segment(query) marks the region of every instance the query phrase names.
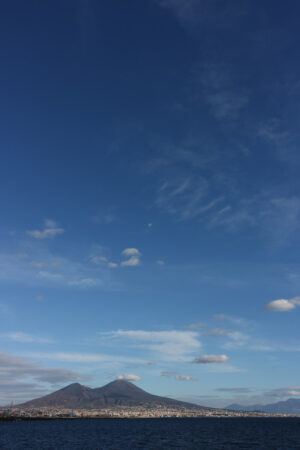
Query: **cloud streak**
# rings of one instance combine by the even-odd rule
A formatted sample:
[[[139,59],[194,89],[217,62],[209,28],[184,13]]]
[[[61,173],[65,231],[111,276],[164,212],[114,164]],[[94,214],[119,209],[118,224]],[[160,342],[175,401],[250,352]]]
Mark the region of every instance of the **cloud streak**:
[[[43,344],[52,343],[56,342],[54,340],[36,336],[22,332],[18,331],[20,332],[13,332],[0,334],[0,337],[16,342],[23,343],[34,343]]]
[[[17,357],[8,353],[0,352],[0,392],[1,390],[0,401],[3,402],[8,401],[12,398],[11,395],[21,398],[28,392],[29,397],[36,395],[35,391],[38,393],[41,388],[40,383],[46,383],[53,385],[77,381],[81,378],[77,371],[69,370],[61,368],[46,368],[30,362],[23,358]],[[24,379],[34,380],[36,383],[24,383]]]
[[[35,230],[27,231],[26,234],[31,237],[35,239],[41,240],[46,239],[51,239],[59,235],[64,233],[64,229],[57,226],[55,222],[51,220],[46,220],[45,223],[46,227],[42,230]]]
[[[193,359],[193,363],[198,364],[205,364],[222,363],[226,363],[229,359],[230,358],[226,355],[203,355],[198,358]]]
[[[102,333],[102,336],[111,338],[118,342],[121,340],[123,344],[127,341],[129,345],[135,345],[155,353],[160,359],[175,360],[189,360],[189,355],[200,349],[202,345],[198,339],[198,333],[193,331],[180,331],[176,330],[166,331],[155,331],[133,330],[117,330],[109,332]]]

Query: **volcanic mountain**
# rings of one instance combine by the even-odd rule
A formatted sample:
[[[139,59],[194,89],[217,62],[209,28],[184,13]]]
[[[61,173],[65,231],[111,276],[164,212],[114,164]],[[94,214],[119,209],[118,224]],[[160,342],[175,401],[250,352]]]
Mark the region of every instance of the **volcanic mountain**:
[[[86,387],[78,383],[74,383],[51,394],[29,401],[18,406],[25,408],[54,407],[74,409],[99,409],[109,407],[128,406],[142,406],[151,408],[159,406],[177,408],[199,408],[198,405],[191,404],[168,398],[158,396],[150,394],[136,386],[131,382],[123,380],[116,380],[100,388],[92,388]]]

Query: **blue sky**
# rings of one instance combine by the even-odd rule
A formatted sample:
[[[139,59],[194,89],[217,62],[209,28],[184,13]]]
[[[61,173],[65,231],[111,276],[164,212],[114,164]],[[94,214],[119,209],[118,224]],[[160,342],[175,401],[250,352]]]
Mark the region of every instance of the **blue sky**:
[[[14,0],[5,4],[1,16],[1,106],[0,223],[0,404],[34,398],[75,381],[98,387],[118,377],[130,379],[147,391],[213,406],[223,406],[236,401],[248,404],[300,397],[299,374],[300,335],[299,330],[300,297],[299,234],[300,206],[299,149],[300,80],[298,19],[300,6],[295,2],[196,0],[144,0],[120,1],[70,0],[41,2]]]

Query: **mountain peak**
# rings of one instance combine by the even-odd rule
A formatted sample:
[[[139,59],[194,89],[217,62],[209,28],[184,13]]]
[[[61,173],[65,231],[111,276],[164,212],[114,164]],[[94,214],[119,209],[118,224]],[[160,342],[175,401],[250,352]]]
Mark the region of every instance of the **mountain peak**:
[[[149,393],[127,380],[121,379],[117,379],[99,388],[91,388],[84,386],[79,383],[73,383],[51,394],[45,396],[25,403],[18,406],[29,407],[60,407],[76,409],[78,408],[91,409],[98,409],[110,407],[129,406],[144,406],[151,407],[159,405],[178,407],[187,406],[192,407],[196,406],[168,398],[156,396]]]

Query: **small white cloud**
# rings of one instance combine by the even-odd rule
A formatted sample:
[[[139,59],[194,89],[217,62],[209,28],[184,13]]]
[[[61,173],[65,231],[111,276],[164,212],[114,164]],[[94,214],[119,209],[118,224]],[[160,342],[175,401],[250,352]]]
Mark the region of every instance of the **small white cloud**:
[[[155,262],[159,265],[164,265],[165,263],[165,261],[161,259],[160,259]]]
[[[47,262],[45,261],[31,261],[30,264],[32,267],[39,268],[54,268],[58,267],[60,263],[56,261]]]
[[[100,264],[106,262],[107,262],[107,258],[103,256],[93,256],[90,258],[93,263],[96,264]]]
[[[42,230],[31,230],[26,232],[27,235],[36,239],[49,239],[53,238],[57,235],[63,234],[64,233],[64,229],[58,227],[55,221],[48,219],[46,220],[45,221],[45,228]]]
[[[92,220],[96,223],[102,225],[109,225],[114,222],[115,222],[117,218],[113,212],[111,211],[106,212],[108,213],[98,213],[96,216],[92,217]]]
[[[98,279],[88,278],[81,278],[83,279],[74,280],[69,282],[68,285],[71,286],[76,286],[84,288],[90,288],[102,285],[102,281]]]
[[[118,264],[113,262],[108,262],[107,266],[110,268],[117,268],[118,266]]]
[[[181,375],[177,374],[175,377],[176,380],[183,381],[197,381],[197,378],[196,378],[189,376],[185,375]]]
[[[176,375],[176,372],[172,371],[161,371],[160,374],[161,376],[170,378],[171,375]]]
[[[227,318],[226,314],[216,314],[212,317],[216,320],[222,320]]]
[[[300,396],[300,390],[290,390],[289,392],[288,390],[288,395],[294,396],[298,396],[296,397]]]
[[[122,255],[129,256],[141,256],[141,255],[140,251],[136,248],[127,248],[122,251]]]
[[[294,297],[296,298],[288,299],[280,299],[272,301],[265,306],[265,310],[269,311],[273,311],[284,312],[293,310],[295,307],[300,305],[300,297]]]
[[[199,323],[194,323],[189,325],[189,328],[192,329],[197,329],[202,327],[206,325],[204,322],[197,322]]]
[[[63,228],[48,228],[50,229],[45,229],[41,231],[39,230],[26,231],[27,235],[36,239],[49,239],[53,238],[57,235],[65,233]]]
[[[60,281],[64,278],[63,277],[61,274],[49,272],[47,271],[39,271],[38,276],[37,274],[38,278],[40,278],[45,279],[51,281]]]
[[[57,223],[53,220],[51,219],[47,219],[43,222],[45,223],[45,227],[48,228],[55,228],[57,227]]]
[[[201,364],[220,363],[224,363],[228,361],[229,359],[230,358],[226,355],[202,355],[201,357],[197,358],[196,358],[192,361],[197,364]]]
[[[152,228],[153,224],[152,223],[148,223],[148,228]]]
[[[137,375],[133,374],[122,374],[117,377],[118,380],[135,381],[140,381],[141,379],[141,377]]]
[[[135,266],[139,266],[140,264],[140,258],[135,256],[131,256],[128,260],[121,262],[121,266],[131,266],[131,267]]]
[[[236,340],[235,335],[236,332],[233,332],[229,330],[216,328],[214,329],[205,330],[200,334],[211,336],[220,336],[229,335],[232,339]]]

